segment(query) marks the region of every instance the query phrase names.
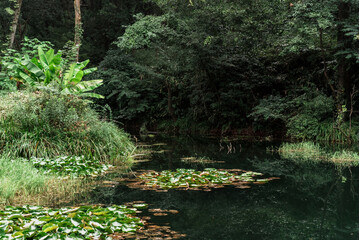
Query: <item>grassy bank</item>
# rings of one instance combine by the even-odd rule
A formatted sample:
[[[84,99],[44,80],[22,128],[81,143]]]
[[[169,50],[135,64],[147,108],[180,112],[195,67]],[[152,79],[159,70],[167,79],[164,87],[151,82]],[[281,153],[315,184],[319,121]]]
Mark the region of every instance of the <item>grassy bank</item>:
[[[83,182],[81,181],[69,179],[62,179],[55,175],[45,174],[43,170],[35,168],[31,163],[23,159],[18,159],[12,160],[1,157],[0,160],[0,206],[12,204],[17,205],[26,204],[51,205],[55,205],[62,201],[71,201],[75,199],[76,194],[84,190]]]
[[[0,104],[0,205],[10,204],[17,205],[29,204],[44,205],[58,205],[75,199],[90,188],[86,179],[103,173],[112,165],[117,165],[126,168],[132,164],[132,155],[135,148],[128,135],[113,123],[103,120],[97,112],[91,108],[89,102],[72,95],[57,94],[52,92],[38,92],[19,91],[12,93],[2,93]]]

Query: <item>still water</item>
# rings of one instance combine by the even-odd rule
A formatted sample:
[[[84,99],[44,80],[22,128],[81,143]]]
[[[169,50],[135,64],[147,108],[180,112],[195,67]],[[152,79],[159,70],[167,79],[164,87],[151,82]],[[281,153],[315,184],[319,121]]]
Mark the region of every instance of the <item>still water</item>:
[[[183,239],[293,239],[359,239],[359,188],[358,169],[339,169],[329,164],[301,163],[281,158],[278,154],[267,152],[266,148],[270,146],[278,146],[279,143],[250,142],[246,141],[228,142],[206,139],[196,139],[186,138],[145,139],[148,144],[155,144],[150,148],[154,151],[149,157],[148,162],[139,163],[133,167],[133,171],[141,169],[157,171],[180,168],[193,168],[199,170],[209,167],[228,169],[240,169],[260,172],[269,177],[280,177],[280,180],[274,180],[262,185],[254,185],[248,189],[238,189],[230,186],[220,189],[215,189],[209,192],[197,191],[170,190],[166,192],[158,192],[147,190],[130,189],[124,184],[111,189],[105,188],[98,188],[94,193],[97,202],[108,204],[119,204],[132,201],[144,201],[149,204],[150,208],[173,209],[180,213],[162,217],[153,217],[150,221],[160,225],[167,225],[173,230],[186,235]],[[196,163],[183,161],[190,157],[202,160]],[[207,163],[203,160],[216,161],[215,163]]]

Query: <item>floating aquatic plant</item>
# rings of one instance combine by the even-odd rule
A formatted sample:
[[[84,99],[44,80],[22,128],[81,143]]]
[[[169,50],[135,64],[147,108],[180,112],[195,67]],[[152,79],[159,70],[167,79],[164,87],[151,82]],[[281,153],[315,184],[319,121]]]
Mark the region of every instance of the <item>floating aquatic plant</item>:
[[[91,206],[83,206],[75,208],[48,209],[36,206],[11,207],[7,207],[2,211],[0,211],[0,239],[40,239],[44,240],[49,239],[112,239],[109,235],[115,233],[126,233],[135,232],[144,225],[143,221],[139,218],[134,216],[137,209],[114,205],[109,207]]]
[[[31,158],[30,160],[35,167],[45,169],[45,173],[59,174],[63,176],[81,177],[92,176],[96,176],[101,174],[108,170],[112,166],[110,165],[103,164],[98,161],[86,159],[85,157],[81,156],[82,157],[74,156],[62,156],[64,157],[59,157],[55,159],[41,158]]]
[[[252,183],[261,184],[267,182],[275,178],[258,178],[264,174],[250,171],[248,172],[237,169],[225,170],[223,169],[207,168],[202,171],[197,171],[193,169],[178,169],[175,171],[166,170],[161,172],[151,171],[145,171],[136,179],[126,179],[130,181],[127,185],[132,188],[139,188],[151,190],[171,189],[175,188],[182,189],[189,189],[196,190],[203,189],[208,190],[211,188],[217,188],[224,187],[224,185],[233,185],[239,188],[249,188],[248,184]]]

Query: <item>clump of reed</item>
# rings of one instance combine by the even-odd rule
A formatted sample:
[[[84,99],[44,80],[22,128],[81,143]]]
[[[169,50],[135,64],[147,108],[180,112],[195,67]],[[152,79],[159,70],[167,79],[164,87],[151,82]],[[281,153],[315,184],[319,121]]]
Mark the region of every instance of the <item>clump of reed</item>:
[[[341,166],[355,166],[359,165],[359,154],[353,151],[346,150],[330,151],[326,151],[318,144],[311,142],[301,142],[297,143],[283,143],[276,151],[284,158],[294,160],[298,162],[330,162],[336,165]]]
[[[34,93],[18,92],[2,96],[0,107],[0,153],[8,158],[23,157],[27,158],[36,157],[53,158],[59,156],[84,156],[108,163],[130,165],[132,161],[130,157],[135,148],[128,135],[118,128],[114,123],[102,120],[97,112],[92,109],[87,102],[75,96],[58,95],[42,92]]]

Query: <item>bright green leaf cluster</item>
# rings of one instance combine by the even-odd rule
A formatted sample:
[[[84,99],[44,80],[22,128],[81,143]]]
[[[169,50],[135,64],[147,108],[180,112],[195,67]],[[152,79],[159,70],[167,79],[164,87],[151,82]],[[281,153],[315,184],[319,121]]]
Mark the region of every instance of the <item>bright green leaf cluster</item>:
[[[97,70],[97,68],[84,69],[90,61],[88,60],[83,62],[70,64],[69,68],[67,69],[66,61],[62,56],[62,52],[58,50],[57,54],[52,48],[45,52],[40,44],[37,49],[37,53],[32,55],[26,54],[23,56],[9,57],[9,61],[2,61],[3,66],[8,74],[11,74],[10,78],[25,85],[39,89],[49,86],[56,89],[61,93],[66,94],[74,94],[78,96],[85,97],[103,98],[102,95],[91,93],[94,89],[102,85],[102,79],[83,81],[83,77]]]
[[[44,240],[49,239],[113,239],[107,235],[117,232],[121,233],[136,232],[143,224],[140,218],[135,217],[136,209],[123,206],[118,206],[114,205],[109,207],[89,206],[83,206],[75,208],[48,209],[36,206],[11,207],[7,207],[2,211],[0,211],[0,239],[40,239]]]
[[[55,54],[52,48],[45,53],[40,46],[38,49],[38,54],[39,60],[35,57],[31,59],[27,56],[25,56],[25,60],[19,62],[23,69],[18,71],[19,76],[29,85],[38,87],[42,84],[46,86],[51,83],[57,83],[61,92],[65,94],[74,94],[79,96],[88,97],[103,98],[103,96],[93,93],[87,93],[102,85],[102,80],[96,80],[82,81],[84,76],[89,74],[97,70],[96,68],[84,69],[89,62],[89,60],[79,63],[72,63],[67,71],[64,70],[64,61],[61,56],[61,51]]]

